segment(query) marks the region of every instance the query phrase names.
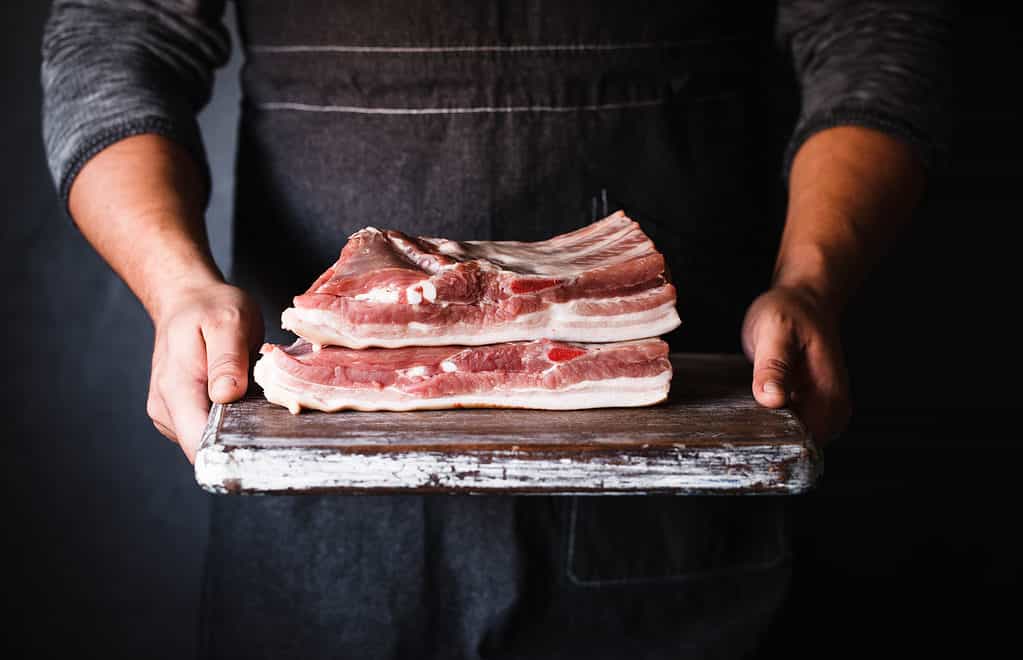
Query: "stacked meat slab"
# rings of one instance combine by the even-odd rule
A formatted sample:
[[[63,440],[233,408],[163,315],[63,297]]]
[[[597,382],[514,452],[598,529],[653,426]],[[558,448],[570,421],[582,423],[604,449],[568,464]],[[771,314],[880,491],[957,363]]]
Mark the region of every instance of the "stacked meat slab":
[[[400,232],[366,228],[352,235],[339,258],[282,316],[283,326],[301,338],[289,347],[265,344],[254,375],[268,399],[296,413],[303,409],[409,410],[469,407],[503,407],[561,409],[651,405],[666,398],[672,373],[667,344],[656,337],[679,326],[674,287],[664,277],[664,259],[638,225],[621,211],[579,230],[536,243],[461,241],[407,236]]]

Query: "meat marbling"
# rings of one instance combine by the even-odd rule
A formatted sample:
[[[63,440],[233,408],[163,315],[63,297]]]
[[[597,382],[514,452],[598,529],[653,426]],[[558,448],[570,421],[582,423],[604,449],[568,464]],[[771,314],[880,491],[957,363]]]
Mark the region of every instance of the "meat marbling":
[[[582,344],[543,340],[474,347],[447,346],[357,350],[340,347],[325,347],[318,350],[301,338],[289,347],[265,344],[254,374],[267,399],[296,413],[305,408],[331,412],[344,409],[401,411],[449,408],[495,407],[550,409],[573,409],[652,405],[666,399],[672,374],[667,344],[659,339],[599,344]]]
[[[621,211],[581,229],[540,242],[455,241],[437,238],[412,237],[397,231],[383,231],[370,227],[353,233],[338,259],[282,316],[282,326],[315,344],[354,348],[491,344],[545,338],[567,341],[610,342],[658,336],[680,325],[675,307],[676,291],[664,276],[664,259],[638,225]]]

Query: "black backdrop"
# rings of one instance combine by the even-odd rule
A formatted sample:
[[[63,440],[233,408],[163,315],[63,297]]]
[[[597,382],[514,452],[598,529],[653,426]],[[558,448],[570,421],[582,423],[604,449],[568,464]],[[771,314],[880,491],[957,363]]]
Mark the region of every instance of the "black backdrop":
[[[798,499],[796,578],[789,607],[772,635],[768,648],[791,655],[936,651],[958,646],[975,651],[1011,640],[1018,606],[1003,606],[1020,583],[1016,474],[1022,453],[1015,423],[1019,325],[1008,316],[1018,301],[1018,249],[1013,230],[1023,215],[1023,163],[1019,108],[1012,99],[1022,48],[1010,22],[997,15],[962,16],[948,74],[951,97],[950,151],[946,168],[932,179],[926,201],[916,220],[852,303],[845,329],[857,411],[850,430],[829,452],[826,477],[815,495]],[[0,117],[0,197],[6,210],[0,247],[6,292],[2,376],[5,595],[15,614],[7,616],[3,644],[40,658],[77,652],[115,657],[175,658],[191,656],[209,505],[176,447],[155,434],[144,411],[152,330],[140,307],[71,226],[55,200],[40,144],[38,65],[40,31],[49,3],[24,0],[0,5]],[[227,266],[238,56],[219,77],[216,97],[201,119],[217,183],[209,216],[212,241],[220,264]]]

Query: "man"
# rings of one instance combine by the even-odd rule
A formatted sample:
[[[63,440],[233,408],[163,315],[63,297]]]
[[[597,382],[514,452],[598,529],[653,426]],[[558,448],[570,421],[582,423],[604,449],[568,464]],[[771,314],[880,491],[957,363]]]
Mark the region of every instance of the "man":
[[[76,224],[142,301],[156,327],[148,411],[156,427],[193,459],[210,401],[231,402],[246,392],[250,351],[263,340],[262,317],[275,320],[289,299],[334,259],[346,235],[367,224],[456,238],[537,240],[586,223],[591,195],[604,188],[644,223],[679,281],[685,327],[672,339],[676,350],[731,350],[737,333],[754,366],[752,394],[765,407],[794,406],[822,442],[842,428],[850,408],[837,328],[843,302],[918,199],[932,140],[938,49],[947,26],[940,7],[931,3],[781,2],[776,11],[708,2],[532,2],[241,0],[237,3],[246,61],[239,147],[233,282],[228,285],[209,257],[201,216],[210,184],[194,115],[208,98],[212,72],[229,54],[221,0],[56,0],[44,42],[46,143],[55,180]],[[673,498],[441,498],[410,497],[215,499],[203,610],[206,654],[218,657],[679,657],[739,657],[749,651],[781,602],[788,578],[787,545],[780,501]],[[761,247],[773,229],[766,207],[778,174],[763,167],[768,123],[763,69],[773,38],[793,59],[802,90],[802,110],[785,155],[788,211],[769,287]]]

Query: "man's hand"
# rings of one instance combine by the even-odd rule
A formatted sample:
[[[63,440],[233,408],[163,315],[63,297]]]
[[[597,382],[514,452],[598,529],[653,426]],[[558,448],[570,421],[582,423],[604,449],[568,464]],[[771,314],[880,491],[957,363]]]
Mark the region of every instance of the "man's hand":
[[[789,178],[789,205],[773,278],[773,288],[755,300],[746,314],[742,335],[745,353],[754,363],[753,395],[760,404],[770,407],[793,406],[820,445],[826,443],[845,427],[850,413],[848,385],[838,333],[838,317],[848,297],[907,220],[923,186],[923,169],[911,146],[876,130],[852,126],[841,126],[817,132],[802,145],[794,158]]]
[[[189,460],[193,462],[210,407],[210,402],[227,403],[242,397],[247,391],[250,356],[263,338],[263,327],[258,308],[243,291],[227,284],[213,283],[174,290],[154,318],[155,338],[147,412],[157,429],[164,435],[179,444]]]
[[[779,286],[771,289],[756,299],[747,312],[743,326],[742,338],[745,354],[754,363],[753,395],[760,404],[773,409],[789,405],[794,408],[821,447],[846,427],[850,414],[849,387],[839,338],[837,312],[823,304],[809,291]]]
[[[79,173],[70,190],[69,211],[87,239],[127,283],[149,313],[156,330],[147,412],[160,432],[179,443],[190,462],[194,460],[211,402],[228,402],[241,397],[247,390],[249,355],[262,339],[262,321],[257,307],[242,291],[225,283],[211,255],[206,238],[203,217],[204,188],[198,165],[182,147],[160,135],[144,134],[117,141],[92,158]]]

